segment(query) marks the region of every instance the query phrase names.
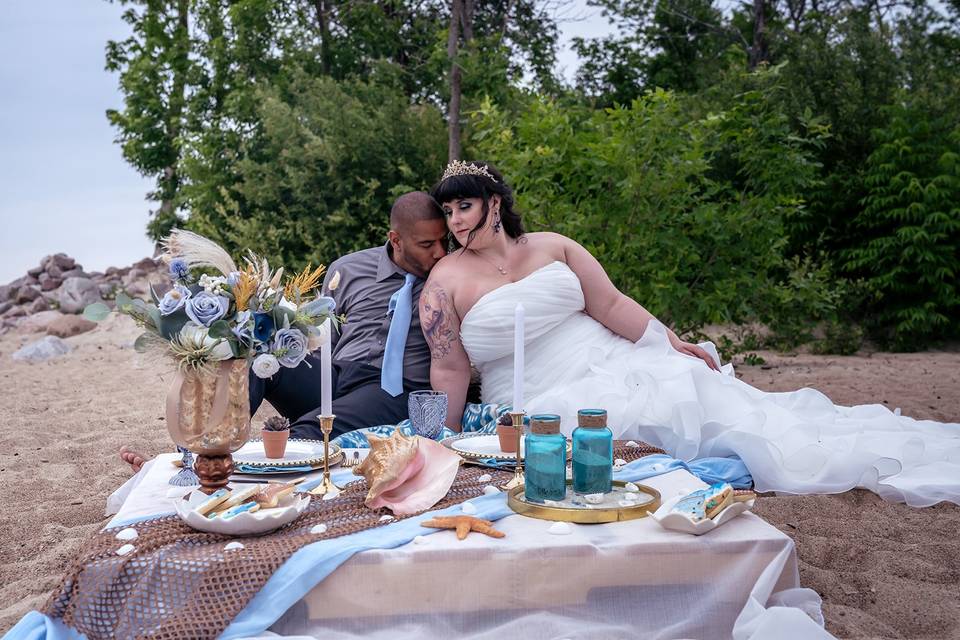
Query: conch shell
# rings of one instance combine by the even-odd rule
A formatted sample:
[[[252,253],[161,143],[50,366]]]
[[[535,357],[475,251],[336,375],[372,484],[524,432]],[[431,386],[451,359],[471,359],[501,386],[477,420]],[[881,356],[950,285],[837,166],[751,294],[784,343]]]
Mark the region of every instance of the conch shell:
[[[444,497],[454,481],[460,462],[460,457],[437,442],[419,436],[407,437],[398,429],[387,439],[370,434],[366,435],[372,449],[365,460],[355,468],[354,473],[365,478],[369,488],[365,501],[366,506],[373,509],[385,507],[397,515],[409,515],[427,510]]]

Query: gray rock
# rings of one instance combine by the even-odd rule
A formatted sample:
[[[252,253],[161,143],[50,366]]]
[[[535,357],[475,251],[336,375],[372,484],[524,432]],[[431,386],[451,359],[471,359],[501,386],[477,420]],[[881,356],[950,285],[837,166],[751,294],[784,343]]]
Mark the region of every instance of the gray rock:
[[[64,271],[71,270],[75,268],[82,269],[73,258],[63,253],[58,253],[51,257],[52,263]]]
[[[30,302],[40,297],[40,291],[35,286],[26,285],[19,288],[14,299],[17,304],[22,304]]]
[[[4,315],[6,318],[10,318],[24,316],[27,314],[26,309],[22,306],[14,306],[8,310]]]
[[[113,283],[99,283],[98,288],[99,292],[102,298],[108,298],[113,296],[115,292],[116,288]]]
[[[96,284],[88,278],[73,277],[65,279],[59,290],[59,305],[62,312],[75,314],[82,313],[87,305],[100,301],[101,297]]]
[[[7,311],[13,307],[13,302],[9,301],[0,302],[0,315],[4,314]]]
[[[46,273],[50,276],[56,278],[62,278],[63,271],[60,267],[55,264],[50,264],[46,269]],[[42,283],[42,277],[41,280]]]
[[[135,298],[139,298],[148,299],[148,289],[145,281],[139,280],[137,281],[131,282],[123,287],[128,296]]]
[[[126,284],[142,278],[146,277],[147,272],[141,269],[134,267],[127,274],[123,279],[124,283]]]
[[[64,271],[60,277],[64,280],[74,277],[84,278],[88,278],[88,274],[83,271],[81,267],[78,266],[77,268],[69,270]]]
[[[9,285],[2,285],[0,288],[0,302],[4,302],[12,298],[16,290],[15,288]]]
[[[26,275],[12,281],[8,284],[14,291],[18,290],[24,286],[33,285],[38,285],[39,281],[33,276]]]
[[[58,278],[49,277],[42,282],[41,283],[41,292],[47,292],[52,291],[57,288],[61,286],[62,280]]]
[[[50,322],[46,329],[47,334],[63,338],[68,338],[94,329],[97,325],[95,323],[78,316],[70,316],[62,315],[62,316]]]
[[[51,309],[50,308],[50,303],[45,299],[41,296],[32,301],[27,307],[28,313],[34,314]]]
[[[40,274],[44,272],[44,268],[42,265],[28,270],[27,273],[30,276],[36,277],[40,275]]]
[[[30,362],[40,362],[66,354],[70,351],[70,346],[61,339],[55,336],[47,336],[37,341],[31,343],[16,351],[12,356],[14,360]]]
[[[132,269],[139,269],[144,272],[149,272],[157,270],[161,265],[156,261],[148,257],[143,259],[132,265]]]
[[[42,285],[46,280],[50,279],[50,275],[45,272],[42,272],[37,275],[38,282]]]
[[[59,306],[59,293],[56,291],[41,291],[41,297],[53,306]]]
[[[45,333],[50,323],[63,316],[63,314],[55,310],[46,310],[24,317],[19,323],[19,329],[24,332],[31,333],[36,332]]]

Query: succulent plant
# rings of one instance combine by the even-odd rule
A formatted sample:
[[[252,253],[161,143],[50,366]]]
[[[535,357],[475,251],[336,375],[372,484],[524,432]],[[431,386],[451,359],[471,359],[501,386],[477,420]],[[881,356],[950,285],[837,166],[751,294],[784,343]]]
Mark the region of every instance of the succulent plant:
[[[272,416],[264,421],[263,429],[266,431],[285,431],[290,429],[290,423],[287,418],[280,416]]]

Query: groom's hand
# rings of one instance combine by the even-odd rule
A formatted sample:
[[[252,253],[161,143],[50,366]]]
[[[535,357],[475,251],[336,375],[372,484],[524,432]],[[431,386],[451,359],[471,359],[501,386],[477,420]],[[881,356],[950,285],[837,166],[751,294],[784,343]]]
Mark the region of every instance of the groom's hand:
[[[712,369],[719,372],[720,370],[717,364],[708,352],[698,345],[678,340],[674,345],[675,349],[681,353],[701,359]]]

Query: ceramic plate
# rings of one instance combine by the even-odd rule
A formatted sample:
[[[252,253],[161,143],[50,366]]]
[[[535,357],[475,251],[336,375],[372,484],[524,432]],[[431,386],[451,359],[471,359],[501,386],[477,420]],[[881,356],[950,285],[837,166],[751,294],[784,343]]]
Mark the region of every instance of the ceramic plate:
[[[711,519],[705,519],[695,523],[685,516],[678,513],[670,513],[670,509],[681,499],[686,495],[676,496],[666,501],[650,516],[666,529],[678,531],[695,535],[702,535],[709,532],[731,520],[742,513],[751,509],[755,501],[754,498],[741,501],[735,501]]]
[[[498,435],[478,434],[463,434],[444,439],[441,443],[465,458],[475,459],[516,460],[516,454],[501,452]],[[521,452],[524,451],[525,435],[521,441]],[[568,440],[567,450],[568,456],[571,448]]]
[[[311,466],[315,468],[322,467],[324,446],[322,440],[296,439],[290,438],[287,444],[284,457],[279,459],[266,457],[261,439],[250,440],[242,447],[233,453],[234,464],[258,468],[275,468]],[[338,445],[331,443],[329,447],[330,462],[339,461],[341,449]]]
[[[194,512],[192,509],[209,497],[196,489],[181,499],[175,501],[175,507],[179,516],[192,528],[207,532],[238,536],[262,534],[274,530],[295,520],[309,505],[310,496],[302,493],[295,493],[282,499],[279,506],[275,508],[262,509],[254,513],[242,513],[227,520],[218,517],[211,519]]]

